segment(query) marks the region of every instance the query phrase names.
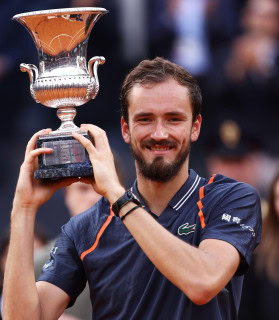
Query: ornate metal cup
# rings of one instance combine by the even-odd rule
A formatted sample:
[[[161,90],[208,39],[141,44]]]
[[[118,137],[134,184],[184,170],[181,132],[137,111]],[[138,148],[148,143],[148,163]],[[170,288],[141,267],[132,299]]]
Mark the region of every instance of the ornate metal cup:
[[[16,15],[12,18],[21,23],[30,33],[37,48],[39,59],[39,71],[35,65],[22,63],[20,67],[21,71],[28,72],[30,79],[30,92],[35,101],[51,108],[57,108],[57,114],[62,122],[60,127],[48,135],[41,136],[38,141],[38,146],[54,147],[54,154],[39,156],[39,169],[35,173],[36,178],[55,178],[71,176],[85,176],[94,174],[86,151],[72,136],[72,131],[78,131],[83,134],[87,134],[74,124],[73,120],[76,114],[76,108],[95,98],[99,90],[99,84],[97,72],[98,66],[105,62],[105,58],[97,56],[90,59],[87,66],[87,46],[90,33],[94,25],[101,16],[108,11],[103,8],[68,8],[64,9],[49,10],[30,12]]]

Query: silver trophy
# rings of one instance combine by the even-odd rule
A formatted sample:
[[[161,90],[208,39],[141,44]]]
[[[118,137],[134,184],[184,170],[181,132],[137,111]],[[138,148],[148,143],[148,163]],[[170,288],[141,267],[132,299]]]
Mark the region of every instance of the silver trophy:
[[[35,173],[35,177],[41,179],[58,179],[63,177],[84,176],[93,175],[92,167],[87,153],[84,147],[72,137],[72,132],[75,131],[89,138],[88,133],[79,129],[73,122],[76,115],[76,108],[95,98],[99,90],[99,84],[97,72],[99,65],[105,63],[105,58],[97,56],[90,59],[87,65],[87,46],[90,33],[96,22],[103,14],[108,13],[105,8],[73,8],[38,11],[15,15],[13,19],[19,22],[29,31],[37,48],[39,59],[39,70],[35,65],[22,63],[20,67],[21,71],[28,72],[30,80],[30,92],[35,101],[51,108],[57,108],[57,115],[62,122],[59,128],[47,135],[40,136],[37,142],[37,147],[44,147],[53,148],[53,154],[39,156],[39,168]]]

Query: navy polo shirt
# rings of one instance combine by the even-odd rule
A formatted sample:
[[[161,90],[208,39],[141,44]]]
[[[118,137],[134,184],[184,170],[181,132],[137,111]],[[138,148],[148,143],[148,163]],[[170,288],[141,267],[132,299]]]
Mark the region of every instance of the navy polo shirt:
[[[220,293],[205,305],[198,306],[191,302],[186,295],[161,274],[144,253],[119,218],[114,216],[107,201],[104,197],[92,207],[83,213],[72,218],[67,224],[62,227],[62,232],[51,253],[50,259],[43,268],[39,281],[47,281],[61,288],[70,296],[72,304],[84,288],[87,279],[89,283],[94,319],[192,319],[199,320],[237,319],[237,314],[240,302],[243,276],[250,262],[253,250],[260,241],[261,225],[261,218],[260,199],[256,191],[249,185],[235,181],[222,175],[216,175],[208,179],[202,178],[190,169],[188,179],[172,199],[160,216],[154,219],[178,238],[196,247],[205,239],[220,239],[233,245],[241,255],[241,262],[236,274]],[[135,182],[132,189],[138,196],[141,202],[145,205],[139,193]]]

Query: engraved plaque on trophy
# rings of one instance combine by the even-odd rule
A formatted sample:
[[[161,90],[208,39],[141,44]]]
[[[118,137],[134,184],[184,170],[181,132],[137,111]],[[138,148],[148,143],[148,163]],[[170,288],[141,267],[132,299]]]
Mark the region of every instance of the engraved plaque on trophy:
[[[35,65],[22,63],[20,67],[21,71],[28,72],[30,80],[30,89],[31,95],[36,102],[48,107],[57,109],[57,115],[61,121],[60,127],[46,135],[41,135],[37,142],[37,147],[49,147],[54,150],[52,154],[44,154],[38,157],[39,167],[35,172],[35,178],[42,179],[56,179],[67,177],[93,176],[93,169],[87,151],[79,142],[72,137],[72,132],[75,131],[89,138],[87,131],[82,131],[74,124],[73,120],[76,115],[76,107],[80,106],[97,96],[99,89],[99,82],[97,72],[99,65],[105,63],[105,57],[92,57],[87,64],[87,46],[90,33],[96,22],[103,14],[108,13],[105,8],[73,8],[37,11],[15,15],[13,19],[21,23],[29,32],[37,48],[39,59],[39,70]]]

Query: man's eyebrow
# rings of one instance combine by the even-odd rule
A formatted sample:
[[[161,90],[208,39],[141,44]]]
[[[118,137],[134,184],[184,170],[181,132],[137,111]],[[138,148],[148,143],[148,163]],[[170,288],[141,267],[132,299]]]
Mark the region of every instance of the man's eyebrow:
[[[181,116],[186,116],[186,113],[181,111],[174,111],[170,112],[167,112],[166,115],[172,115],[170,116],[174,115]]]
[[[134,118],[143,117],[145,117],[153,115],[153,113],[149,112],[141,112],[134,114]]]
[[[170,116],[186,116],[186,113],[185,113],[181,111],[173,111],[165,113],[165,115]],[[142,117],[154,115],[153,114],[152,112],[139,112],[135,114],[134,113],[134,117]]]

